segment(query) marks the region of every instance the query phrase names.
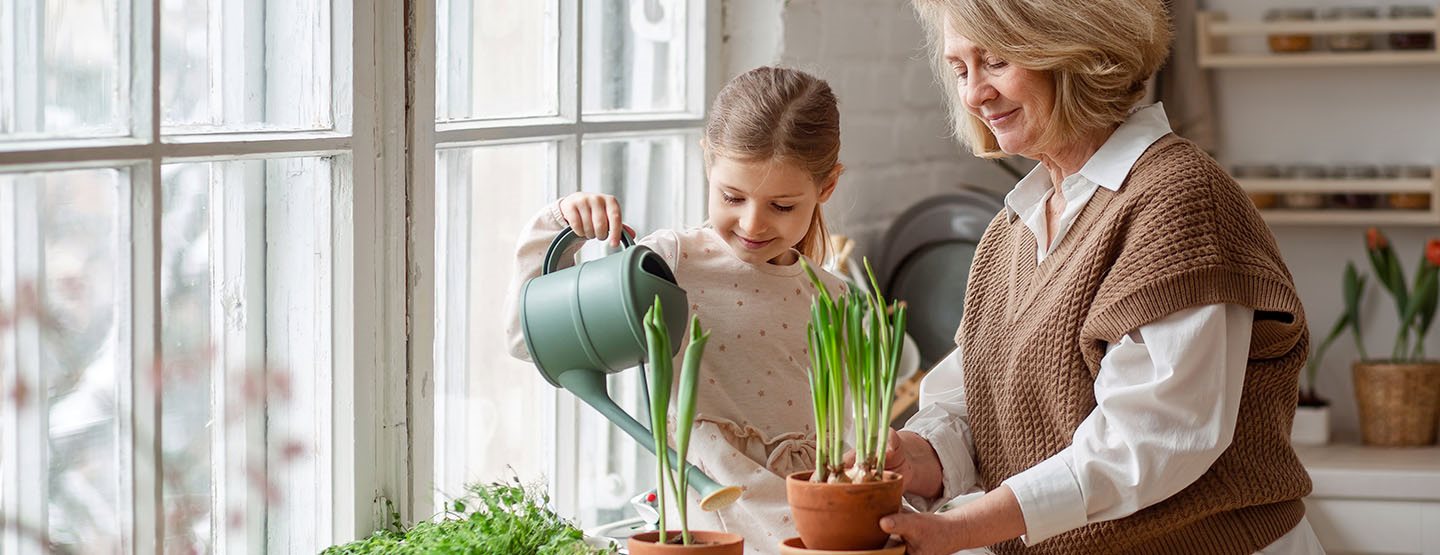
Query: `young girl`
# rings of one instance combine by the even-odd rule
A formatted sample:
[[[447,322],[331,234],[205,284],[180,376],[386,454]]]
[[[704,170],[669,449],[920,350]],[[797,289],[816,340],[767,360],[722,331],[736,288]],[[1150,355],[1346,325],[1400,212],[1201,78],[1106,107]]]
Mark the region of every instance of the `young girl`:
[[[740,501],[715,513],[700,512],[691,494],[690,529],[724,530],[744,536],[748,553],[775,553],[781,540],[796,535],[786,502],[785,475],[814,468],[814,430],[807,370],[809,358],[805,333],[814,288],[799,263],[803,257],[834,293],[844,292],[842,280],[820,269],[830,240],[819,208],[832,194],[843,168],[839,161],[839,116],[835,96],[826,82],[799,70],[761,67],[736,77],[718,94],[702,140],[708,177],[708,222],[704,227],[682,230],[661,230],[639,240],[667,260],[691,304],[688,308],[712,334],[703,359],[690,460],[719,483],[745,487]],[[616,246],[623,228],[620,205],[612,195],[573,192],[538,213],[520,239],[509,301],[511,354],[527,359],[515,301],[524,282],[539,274],[547,246],[566,224],[583,237],[604,238]]]

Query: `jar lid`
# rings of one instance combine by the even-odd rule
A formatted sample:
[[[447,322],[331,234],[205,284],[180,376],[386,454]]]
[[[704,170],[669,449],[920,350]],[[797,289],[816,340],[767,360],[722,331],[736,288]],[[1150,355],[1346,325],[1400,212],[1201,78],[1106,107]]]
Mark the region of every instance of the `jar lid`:
[[[1390,8],[1390,17],[1395,18],[1414,18],[1433,17],[1434,13],[1430,6],[1422,5],[1397,5]]]
[[[1282,20],[1311,20],[1315,19],[1315,12],[1314,8],[1293,7],[1289,8],[1274,8],[1266,11],[1263,19],[1267,21]]]
[[[1323,19],[1373,19],[1378,18],[1378,11],[1376,7],[1360,6],[1345,6],[1341,7],[1333,7],[1326,10],[1323,14]]]

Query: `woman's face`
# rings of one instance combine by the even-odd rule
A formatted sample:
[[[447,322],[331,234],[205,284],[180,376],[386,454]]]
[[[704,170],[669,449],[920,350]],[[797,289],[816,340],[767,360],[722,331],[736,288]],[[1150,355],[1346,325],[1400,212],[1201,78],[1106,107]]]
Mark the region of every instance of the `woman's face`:
[[[819,186],[809,173],[795,164],[779,160],[745,162],[716,155],[709,168],[709,222],[740,260],[753,264],[790,264],[796,260],[790,250],[803,239],[810,226],[813,214],[833,191],[834,179],[824,187]]]
[[[1054,83],[1049,73],[1014,66],[990,53],[955,31],[951,25],[947,24],[944,39],[944,57],[954,72],[955,84],[967,112],[984,122],[996,137],[999,147],[1006,153],[1038,158],[1038,141],[1050,120],[1054,101]]]

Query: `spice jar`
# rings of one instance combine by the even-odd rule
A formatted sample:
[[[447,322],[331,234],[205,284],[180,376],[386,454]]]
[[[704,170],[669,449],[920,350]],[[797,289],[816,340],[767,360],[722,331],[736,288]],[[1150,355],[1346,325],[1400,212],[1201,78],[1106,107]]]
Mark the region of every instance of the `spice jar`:
[[[1319,209],[1325,206],[1325,195],[1320,193],[1300,192],[1283,194],[1282,201],[1286,208],[1295,209]],[[1317,165],[1294,165],[1281,168],[1281,178],[1310,181],[1314,181],[1327,178],[1327,172],[1325,168]]]
[[[1427,193],[1418,193],[1393,193],[1387,196],[1387,200],[1391,208],[1402,210],[1430,210],[1431,195]],[[1422,165],[1408,165],[1400,168],[1398,177],[1402,179],[1431,179],[1431,167]]]
[[[1389,33],[1389,43],[1392,49],[1399,50],[1431,50],[1435,38],[1433,32],[1413,31]],[[1393,6],[1389,14],[1391,18],[1402,19],[1409,19],[1434,18],[1434,13],[1431,7],[1422,5],[1412,5],[1408,6]]]
[[[1270,50],[1276,53],[1284,53],[1303,52],[1311,50],[1312,44],[1312,36],[1304,33],[1278,33],[1268,35],[1267,40]],[[1276,8],[1265,11],[1264,22],[1282,22],[1311,21],[1315,20],[1315,11],[1311,8]]]
[[[1379,203],[1379,195],[1371,193],[1343,193],[1331,195],[1330,200],[1331,206],[1349,209],[1374,209]],[[1332,177],[1350,180],[1372,180],[1378,177],[1378,170],[1376,166],[1372,165],[1356,164],[1358,165],[1342,166],[1336,167],[1332,172]]]
[[[1372,34],[1360,32],[1332,34],[1326,37],[1326,43],[1330,51],[1344,52],[1349,51],[1364,51],[1372,49]],[[1378,10],[1373,7],[1337,7],[1326,10],[1321,18],[1325,20],[1357,21],[1374,20],[1378,18]]]
[[[1273,179],[1279,176],[1279,170],[1275,165],[1261,164],[1236,165],[1232,169],[1232,174],[1237,180],[1260,179]],[[1279,196],[1272,192],[1247,191],[1247,194],[1258,210],[1266,210],[1275,208],[1278,204]]]

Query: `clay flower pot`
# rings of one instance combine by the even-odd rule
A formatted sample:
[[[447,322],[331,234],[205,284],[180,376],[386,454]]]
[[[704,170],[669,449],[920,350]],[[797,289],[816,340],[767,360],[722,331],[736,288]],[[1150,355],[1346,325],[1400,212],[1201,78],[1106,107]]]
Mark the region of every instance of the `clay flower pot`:
[[[816,550],[872,550],[884,547],[890,536],[879,527],[879,518],[899,511],[903,488],[901,477],[893,472],[885,472],[882,481],[853,484],[843,483],[816,483],[808,481],[813,471],[804,471],[788,475],[786,481],[788,502],[798,532],[806,547]]]
[[[695,555],[743,555],[744,549],[743,538],[739,535],[722,532],[708,531],[691,531],[692,544],[669,543],[663,544],[655,543],[659,536],[659,532],[646,532],[631,536],[627,543],[628,552],[632,555],[657,555],[672,554]],[[667,541],[677,541],[680,536],[680,530],[667,531]]]

